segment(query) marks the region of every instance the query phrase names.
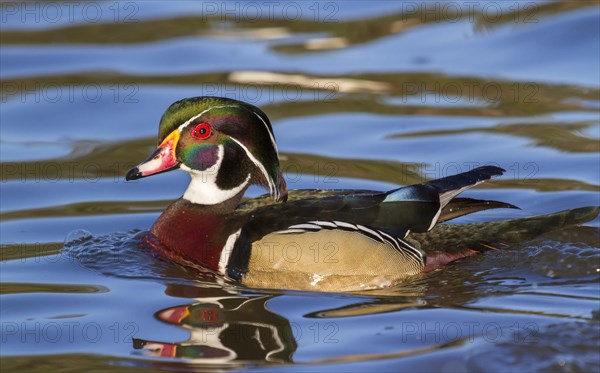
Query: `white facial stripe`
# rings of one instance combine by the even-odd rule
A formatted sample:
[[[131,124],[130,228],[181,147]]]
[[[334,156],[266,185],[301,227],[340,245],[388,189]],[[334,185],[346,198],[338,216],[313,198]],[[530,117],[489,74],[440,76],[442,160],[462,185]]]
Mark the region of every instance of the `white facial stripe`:
[[[189,185],[183,196],[183,198],[195,204],[212,205],[223,202],[233,197],[243,190],[247,185],[251,176],[249,173],[244,182],[232,189],[228,190],[223,190],[218,187],[216,183],[217,176],[224,157],[224,145],[218,145],[218,158],[216,163],[205,171],[194,170],[183,164],[179,167],[191,174],[191,180]]]
[[[188,125],[195,120],[207,112],[213,109],[217,108],[234,107],[233,105],[223,105],[219,106],[214,106],[207,109],[189,119],[181,125],[178,128],[180,132]],[[254,111],[251,111],[264,125],[268,133],[274,148],[278,155],[278,149],[272,132],[267,124],[263,118],[259,114]]]
[[[270,137],[271,142],[274,149],[276,153],[277,158],[279,159],[279,154],[277,145],[273,134],[272,131],[269,126],[263,118],[257,113],[253,111],[253,112],[261,121],[264,125]],[[279,191],[273,184],[273,192],[275,199],[279,199]],[[270,187],[271,186],[271,182],[270,178],[268,178],[269,182]]]
[[[245,151],[248,157],[259,169],[262,172],[266,179],[269,185],[269,189],[271,194],[274,194],[277,199],[278,197],[278,191],[275,187],[273,181],[269,175],[264,167],[243,144],[236,139],[234,138],[230,138],[234,141]]]
[[[278,154],[278,150],[273,134],[269,128],[269,127],[262,117],[257,113],[253,111],[253,112],[261,121],[265,126],[265,128],[269,134],[272,144],[277,154]]]
[[[207,109],[189,119],[178,127],[178,128],[180,132],[181,133],[183,129],[193,121],[201,116],[207,112],[213,109],[219,108],[232,107],[232,105],[224,105],[220,106],[214,106]]]
[[[237,231],[229,236],[221,253],[219,264],[219,272],[224,275],[226,275],[226,267],[233,250],[235,244],[241,233],[241,228]]]

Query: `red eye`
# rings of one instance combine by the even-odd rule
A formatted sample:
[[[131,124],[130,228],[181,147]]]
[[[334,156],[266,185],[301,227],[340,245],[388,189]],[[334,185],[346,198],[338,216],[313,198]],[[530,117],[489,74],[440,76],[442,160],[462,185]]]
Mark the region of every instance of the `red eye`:
[[[197,139],[203,140],[208,138],[211,134],[211,126],[207,123],[200,123],[193,128],[191,132],[191,136]]]

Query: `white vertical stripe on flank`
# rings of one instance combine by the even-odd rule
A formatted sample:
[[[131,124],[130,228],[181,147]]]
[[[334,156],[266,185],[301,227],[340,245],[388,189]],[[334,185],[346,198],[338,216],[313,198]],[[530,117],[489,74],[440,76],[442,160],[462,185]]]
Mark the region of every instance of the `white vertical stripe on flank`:
[[[220,258],[218,266],[219,266],[219,272],[224,275],[226,275],[226,269],[228,262],[233,250],[235,244],[241,233],[241,227],[238,231],[230,235],[227,240],[221,252]]]

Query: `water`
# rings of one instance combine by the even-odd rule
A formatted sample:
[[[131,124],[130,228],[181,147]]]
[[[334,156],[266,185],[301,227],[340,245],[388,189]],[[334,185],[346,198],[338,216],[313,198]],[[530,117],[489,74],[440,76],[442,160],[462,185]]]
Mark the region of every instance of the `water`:
[[[394,288],[362,294],[322,294],[281,290],[259,291],[225,283],[213,275],[169,263],[140,245],[140,237],[168,204],[185,190],[188,176],[180,172],[124,183],[124,173],[153,149],[159,116],[172,101],[194,95],[221,95],[260,105],[272,119],[290,188],[348,188],[383,189],[456,173],[480,164],[495,163],[507,169],[505,177],[464,194],[473,198],[495,199],[518,205],[522,210],[495,210],[462,218],[460,222],[474,222],[549,213],[566,209],[600,204],[599,125],[599,7],[591,1],[470,3],[344,2],[237,3],[175,2],[74,3],[2,4],[1,192],[2,367],[9,371],[164,370],[193,371],[252,370],[269,371],[596,371],[600,370],[599,218],[583,226],[552,233],[507,249],[465,259]]]

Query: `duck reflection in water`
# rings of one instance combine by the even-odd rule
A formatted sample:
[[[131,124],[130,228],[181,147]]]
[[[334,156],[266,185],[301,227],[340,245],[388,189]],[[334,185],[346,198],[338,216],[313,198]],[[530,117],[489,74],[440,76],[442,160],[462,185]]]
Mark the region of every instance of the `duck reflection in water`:
[[[155,317],[163,322],[181,327],[190,332],[189,340],[177,343],[136,339],[132,340],[135,349],[142,350],[145,355],[160,357],[172,357],[192,359],[202,362],[220,364],[239,361],[260,361],[270,363],[287,363],[292,361],[292,355],[296,351],[297,345],[290,322],[285,318],[269,310],[267,303],[278,295],[257,296],[236,294],[223,289],[194,287],[183,285],[168,285],[167,294],[179,297],[191,297],[190,292],[195,292],[192,297],[200,299],[198,302],[176,306],[161,310],[155,313]]]
[[[178,298],[195,298],[196,302],[174,306],[158,311],[153,315],[162,322],[182,328],[189,332],[189,338],[181,342],[150,340],[138,338],[133,339],[133,347],[145,356],[171,358],[182,358],[204,366],[213,365],[230,368],[241,367],[249,363],[268,364],[285,364],[293,362],[293,356],[298,347],[299,325],[295,325],[286,318],[270,309],[269,302],[281,296],[280,294],[266,295],[241,294],[233,288],[197,286],[186,284],[167,284],[166,294]],[[425,288],[417,283],[415,287],[407,287],[405,296],[398,296],[397,290],[395,297],[374,298],[358,296],[361,301],[338,308],[326,309],[305,315],[305,319],[346,317],[396,311],[418,306],[415,295],[424,294]]]

